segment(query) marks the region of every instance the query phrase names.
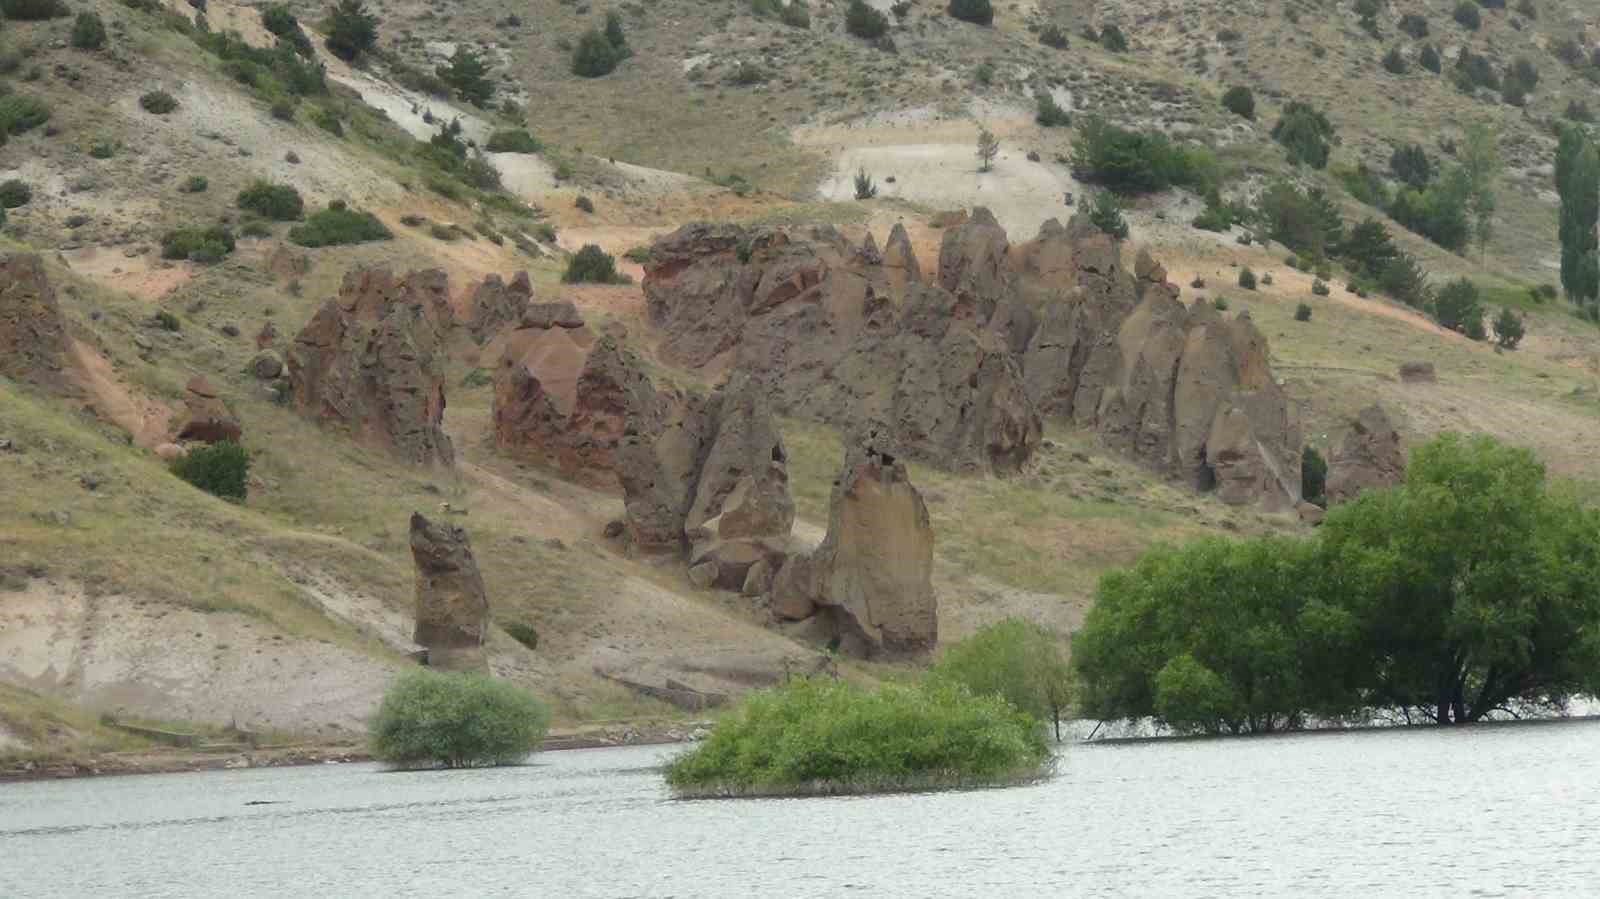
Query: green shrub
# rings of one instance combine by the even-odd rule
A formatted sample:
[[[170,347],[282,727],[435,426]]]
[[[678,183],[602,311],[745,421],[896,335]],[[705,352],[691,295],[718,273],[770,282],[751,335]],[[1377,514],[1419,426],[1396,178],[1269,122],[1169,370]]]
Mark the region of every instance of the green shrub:
[[[930,683],[946,683],[966,688],[973,696],[999,696],[1015,708],[1042,722],[1054,722],[1057,727],[1070,699],[1070,670],[1064,657],[1061,638],[1038,625],[1020,618],[1009,618],[988,626],[946,649],[928,671]]]
[[[1312,315],[1312,308],[1307,304],[1302,302],[1297,305],[1294,317],[1297,322],[1310,322]]]
[[[38,21],[69,16],[72,11],[60,0],[0,0],[0,11],[6,19],[22,21]]]
[[[292,122],[295,116],[295,106],[292,101],[285,99],[281,99],[273,102],[270,108],[270,115],[276,120],[288,122]]]
[[[1461,333],[1475,340],[1483,340],[1486,336],[1479,290],[1469,279],[1460,278],[1441,287],[1434,299],[1432,312],[1441,326]]]
[[[947,10],[949,15],[956,19],[984,26],[991,25],[993,18],[993,9],[990,0],[950,0]]]
[[[251,462],[249,453],[237,443],[222,441],[214,444],[194,446],[172,463],[172,472],[183,480],[203,491],[232,502],[242,502],[246,498],[248,486],[248,474]]]
[[[0,132],[7,134],[21,134],[45,123],[50,118],[51,112],[49,106],[43,100],[30,96],[18,94],[0,95]]]
[[[1453,13],[1453,18],[1456,22],[1469,30],[1476,31],[1481,27],[1481,18],[1478,7],[1472,0],[1460,0]]]
[[[1040,90],[1036,96],[1036,122],[1042,127],[1050,128],[1071,126],[1071,115],[1057,104],[1052,95],[1047,90]]]
[[[1039,722],[997,696],[975,696],[963,687],[932,682],[921,686],[888,685],[869,692],[839,679],[797,678],[780,687],[753,693],[717,722],[709,737],[668,764],[665,781],[678,795],[713,796],[814,793],[824,794],[1015,782],[1036,779],[1048,770],[1049,752]]]
[[[806,0],[792,0],[783,6],[779,14],[780,21],[787,26],[802,29],[809,29],[811,22],[810,12]]]
[[[1390,158],[1390,171],[1396,179],[1409,186],[1418,189],[1425,188],[1432,180],[1434,176],[1433,166],[1424,149],[1418,144],[1413,144],[1396,146]]]
[[[1331,294],[1331,289],[1327,283],[1320,278],[1314,278],[1311,288],[1312,293],[1317,296],[1327,296]]]
[[[341,0],[331,12],[323,30],[326,35],[325,44],[331,53],[348,62],[354,62],[361,54],[371,51],[376,44],[379,19],[368,11],[363,0]]]
[[[523,622],[509,622],[502,625],[507,634],[530,650],[538,649],[538,633],[535,627],[531,624]],[[492,379],[485,375],[484,384],[492,383]]]
[[[1178,146],[1161,133],[1132,131],[1108,123],[1098,116],[1086,116],[1080,123],[1072,148],[1071,169],[1078,179],[1102,185],[1120,194],[1140,194],[1164,190],[1173,186],[1189,187],[1203,194],[1214,190],[1221,179],[1218,162],[1209,149],[1197,146]]]
[[[608,11],[605,17],[604,34],[608,42],[620,53],[628,54],[627,43],[620,15],[614,11]]]
[[[846,11],[846,29],[849,34],[868,40],[875,40],[885,35],[889,27],[887,17],[861,0],[851,0]]]
[[[974,78],[977,83],[981,85],[987,86],[992,84],[995,73],[995,68],[992,62],[985,61],[974,67]]]
[[[878,192],[878,188],[874,181],[864,168],[859,168],[854,178],[854,195],[857,200],[869,200],[875,198]]]
[[[503,153],[536,154],[542,152],[543,146],[529,131],[520,129],[494,131],[484,146],[488,152]]]
[[[271,229],[264,221],[254,220],[245,223],[241,228],[241,236],[251,238],[263,238],[271,235]]]
[[[1100,30],[1099,41],[1103,48],[1114,53],[1126,52],[1129,46],[1126,37],[1118,26],[1114,24],[1109,24]]]
[[[1212,304],[1215,309],[1220,312],[1226,311],[1230,308],[1230,304],[1227,298],[1223,296],[1219,296],[1214,299]]]
[[[1224,203],[1218,202],[1207,204],[1191,223],[1194,228],[1215,232],[1225,232],[1232,228],[1236,220],[1233,208]]]
[[[572,72],[580,77],[593,78],[601,77],[612,72],[625,57],[606,37],[602,31],[596,28],[591,28],[583,34],[573,52]]]
[[[1251,218],[1266,236],[1283,244],[1310,258],[1319,259],[1336,248],[1343,239],[1344,224],[1338,208],[1321,188],[1304,189],[1286,180],[1277,179],[1270,182],[1257,197],[1256,205],[1251,211]]]
[[[1290,101],[1270,135],[1284,147],[1291,163],[1308,165],[1315,169],[1325,168],[1330,154],[1330,140],[1334,134],[1333,126],[1323,113],[1300,101]]]
[[[1497,345],[1504,349],[1514,349],[1525,335],[1525,320],[1508,307],[1503,307],[1501,313],[1494,319],[1494,330]]]
[[[256,181],[238,194],[237,205],[241,209],[253,212],[273,221],[288,221],[299,220],[304,215],[304,203],[298,191],[293,186],[272,184],[264,181]]]
[[[1408,253],[1397,250],[1393,258],[1386,263],[1376,277],[1378,289],[1392,297],[1414,307],[1425,308],[1432,301],[1427,276],[1419,261]]]
[[[153,320],[156,325],[166,331],[175,333],[181,331],[182,327],[180,320],[173,314],[169,311],[163,309],[156,312],[153,316]]]
[[[595,211],[595,207],[593,201],[587,196],[581,195],[575,199],[574,207],[581,211],[592,215]]]
[[[1222,96],[1221,101],[1222,106],[1229,111],[1246,119],[1254,121],[1255,117],[1255,102],[1252,90],[1248,87],[1240,85],[1229,88]]]
[[[27,205],[32,200],[32,190],[30,185],[18,179],[11,179],[0,184],[0,207],[11,209]]]
[[[147,112],[158,115],[165,115],[175,110],[178,105],[176,99],[164,91],[158,90],[141,95],[139,102],[141,107]]]
[[[567,268],[562,277],[563,283],[589,283],[612,284],[627,283],[627,278],[616,271],[614,257],[604,252],[598,245],[587,244],[569,259]]]
[[[1308,444],[1302,450],[1302,497],[1305,501],[1326,508],[1325,484],[1328,466],[1326,460],[1316,448]]]
[[[1419,53],[1419,64],[1425,69],[1435,74],[1440,74],[1442,70],[1442,58],[1436,47],[1432,45],[1425,45]]]
[[[208,189],[209,185],[208,179],[203,176],[195,175],[187,178],[179,188],[180,191],[186,193],[203,193]]]
[[[1065,30],[1054,24],[1044,27],[1039,34],[1040,43],[1058,50],[1067,49],[1070,43]]]
[[[310,248],[338,245],[345,245],[393,239],[392,233],[371,213],[350,209],[341,202],[335,201],[327,208],[310,215],[304,223],[290,228],[288,236],[290,241],[298,245]]]
[[[537,750],[548,727],[549,711],[533,694],[509,683],[478,674],[439,672],[416,668],[402,673],[387,691],[369,726],[370,748],[375,759],[403,768],[431,767],[464,768],[513,764]]]
[[[458,45],[448,64],[436,68],[436,75],[450,85],[461,98],[481,108],[489,103],[497,87],[489,75],[489,67],[475,50],[463,43]]]
[[[215,263],[234,251],[236,244],[233,233],[223,225],[205,227],[192,226],[171,231],[162,237],[162,258],[172,260],[189,260],[200,263]]]
[[[106,32],[102,19],[94,12],[84,12],[77,15],[70,39],[72,47],[79,49],[92,50],[98,50],[104,47],[106,40]]]
[[[1409,70],[1409,64],[1399,47],[1393,47],[1387,52],[1382,61],[1383,68],[1392,74],[1401,75],[1406,74]]]
[[[1123,215],[1121,202],[1115,194],[1107,189],[1093,192],[1089,208],[1089,217],[1092,224],[1100,231],[1118,240],[1126,239],[1129,234],[1129,227]]]
[[[91,144],[88,152],[92,159],[109,159],[114,157],[120,148],[120,142],[108,139],[98,139]]]
[[[1427,20],[1423,17],[1413,12],[1402,15],[1398,23],[1398,28],[1416,40],[1420,40],[1428,35],[1429,30]]]
[[[1257,286],[1257,278],[1254,272],[1247,265],[1240,270],[1237,283],[1240,288],[1248,290],[1256,290]]]
[[[313,124],[325,131],[337,137],[344,137],[344,131],[343,124],[336,112],[319,107],[314,109],[311,118]]]

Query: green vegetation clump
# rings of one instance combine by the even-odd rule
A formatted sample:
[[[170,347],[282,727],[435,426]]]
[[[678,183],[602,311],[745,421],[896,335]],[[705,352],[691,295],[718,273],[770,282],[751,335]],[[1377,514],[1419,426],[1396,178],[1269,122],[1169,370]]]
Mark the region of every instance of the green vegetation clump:
[[[1303,302],[1297,304],[1296,310],[1294,316],[1295,320],[1299,322],[1309,322],[1312,317],[1313,311],[1311,306]]]
[[[1239,287],[1246,290],[1257,290],[1257,278],[1254,272],[1247,266],[1241,268],[1237,281]]]
[[[304,223],[293,227],[289,230],[288,237],[295,244],[310,248],[388,240],[394,236],[376,216],[368,212],[350,209],[341,201],[334,201],[325,209],[310,215]]]
[[[1409,63],[1399,47],[1393,47],[1387,52],[1382,61],[1383,68],[1392,74],[1403,75],[1409,71]]]
[[[1057,25],[1052,24],[1044,27],[1039,34],[1039,40],[1041,44],[1059,50],[1064,50],[1068,48],[1069,42],[1066,31]]]
[[[1468,30],[1475,31],[1481,27],[1481,17],[1477,4],[1469,0],[1460,0],[1453,13],[1453,19],[1459,24]]]
[[[1496,344],[1503,349],[1515,349],[1525,335],[1525,320],[1508,307],[1503,307],[1500,314],[1495,319],[1493,324],[1495,335]]]
[[[1555,181],[1560,201],[1558,234],[1561,246],[1560,263],[1560,281],[1572,302],[1592,316],[1600,309],[1600,218],[1600,149],[1583,128],[1566,126],[1561,132],[1555,160]]]
[[[1333,125],[1322,112],[1301,101],[1291,101],[1286,107],[1271,132],[1272,138],[1283,145],[1290,162],[1297,165],[1304,164],[1316,169],[1322,169],[1326,167],[1331,150],[1330,141],[1334,134]]]
[[[1053,723],[1058,737],[1061,717],[1068,707],[1071,691],[1071,671],[1063,653],[1060,638],[1040,626],[1020,618],[1009,618],[985,628],[945,650],[927,673],[930,682],[960,685],[976,696],[1000,696],[1012,706],[1039,721]]]
[[[548,729],[549,711],[534,695],[514,685],[479,674],[439,672],[415,668],[400,675],[389,688],[369,726],[370,748],[375,759],[402,768],[436,767],[465,768],[514,764],[536,750]]]
[[[595,213],[595,207],[592,199],[585,195],[581,195],[575,199],[574,207],[583,212],[591,214]]]
[[[18,208],[31,202],[33,194],[31,186],[18,179],[10,179],[0,184],[0,207],[8,209]]]
[[[1099,36],[1099,42],[1104,49],[1113,53],[1122,53],[1127,51],[1129,46],[1126,36],[1116,24],[1108,24],[1101,29]]]
[[[869,173],[863,168],[859,168],[854,178],[854,195],[857,200],[867,200],[875,198],[878,192],[878,187]]]
[[[1398,28],[1416,40],[1420,40],[1428,36],[1429,31],[1427,19],[1415,13],[1407,13],[1402,15],[1398,23]]]
[[[947,11],[950,16],[959,20],[985,26],[992,24],[993,16],[993,8],[990,0],[950,0]]]
[[[139,101],[141,108],[150,113],[158,115],[164,115],[176,110],[178,103],[168,92],[158,90],[147,93],[141,96]]]
[[[562,279],[563,283],[585,283],[618,284],[630,283],[628,277],[616,271],[614,257],[604,252],[598,245],[586,244],[570,258]]]
[[[1254,121],[1255,117],[1255,102],[1252,90],[1246,86],[1239,85],[1230,88],[1222,95],[1221,102],[1222,106],[1229,111],[1246,119]]]
[[[811,17],[809,7],[806,0],[792,0],[783,6],[777,18],[786,26],[802,29],[809,29],[811,24]]]
[[[1238,733],[1292,729],[1391,712],[1412,720],[1467,724],[1502,709],[1512,714],[1561,707],[1569,696],[1600,688],[1600,593],[1593,589],[1600,567],[1593,540],[1600,514],[1547,485],[1543,468],[1528,450],[1503,446],[1490,437],[1446,434],[1414,450],[1401,487],[1369,491],[1329,512],[1313,539],[1208,540],[1150,551],[1132,568],[1102,577],[1093,606],[1073,645],[1076,696],[1085,715],[1103,719],[1154,716],[1179,732]]]
[[[39,98],[20,94],[8,94],[0,97],[0,138],[8,134],[21,134],[45,123],[50,117],[51,111],[47,103]],[[2,138],[0,144],[4,143]]]
[[[975,696],[963,686],[932,681],[918,686],[889,685],[869,691],[837,679],[799,678],[779,687],[753,693],[717,722],[709,737],[671,762],[666,768],[666,783],[679,797],[719,797],[792,794],[833,794],[1009,783],[1036,779],[1048,771],[1049,751],[1039,722],[996,695]]]
[[[1218,162],[1209,149],[1198,146],[1179,146],[1160,133],[1132,131],[1110,124],[1098,116],[1089,116],[1082,121],[1072,147],[1071,166],[1075,177],[1107,188],[1120,194],[1140,194],[1163,190],[1175,186],[1190,187],[1201,193],[1210,193],[1221,180]]]
[[[208,189],[209,183],[207,177],[197,175],[187,177],[178,190],[185,193],[203,193]]]
[[[1327,282],[1319,277],[1314,279],[1311,288],[1312,295],[1325,297],[1331,295],[1331,289]]]
[[[231,502],[242,502],[246,499],[248,487],[248,474],[251,462],[249,452],[235,442],[222,441],[212,444],[194,446],[172,463],[172,472],[181,479],[203,491]]]
[[[1071,125],[1071,115],[1057,103],[1048,91],[1040,90],[1036,96],[1036,123],[1044,128],[1066,127]]]
[[[90,12],[78,13],[71,35],[70,41],[73,48],[88,50],[98,50],[104,47],[107,37],[103,22],[97,13]]]
[[[286,185],[277,185],[258,180],[239,193],[236,204],[241,209],[253,212],[273,221],[293,221],[302,218],[304,211],[303,199],[294,187]]]
[[[1487,336],[1480,293],[1476,285],[1467,278],[1459,278],[1442,287],[1434,300],[1432,311],[1440,326],[1462,333],[1474,340],[1484,340]]]
[[[537,629],[531,624],[519,621],[506,623],[502,627],[509,635],[530,650],[537,649],[539,639]],[[491,380],[486,374],[483,382],[486,386]]]
[[[885,35],[889,27],[887,17],[861,0],[851,0],[846,11],[846,29],[849,34],[868,40],[876,40]]]
[[[207,264],[219,261],[234,251],[236,244],[233,233],[226,226],[217,225],[206,227],[195,226],[172,230],[162,237],[162,258],[172,260],[187,260]]]
[[[1301,477],[1302,497],[1306,502],[1325,508],[1327,503],[1325,493],[1327,466],[1326,460],[1316,448],[1308,444],[1302,450],[1302,473]],[[1306,318],[1302,320],[1309,320],[1309,310]]]
[[[376,45],[380,20],[368,11],[363,0],[341,0],[331,12],[323,27],[326,36],[325,45],[336,56],[348,62],[354,62],[363,54],[371,51]]]
[[[1430,44],[1423,47],[1419,54],[1419,64],[1425,69],[1435,74],[1440,74],[1442,70],[1442,58],[1437,48]]]
[[[301,57],[309,58],[313,56],[314,52],[310,39],[289,7],[283,3],[274,3],[262,8],[260,14],[263,27],[281,41],[287,44]]]
[[[458,45],[448,64],[436,68],[437,76],[451,86],[461,98],[481,108],[486,106],[492,98],[496,87],[489,75],[489,67],[477,52],[463,43]]]
[[[1089,207],[1089,217],[1091,222],[1099,231],[1119,240],[1127,239],[1129,233],[1129,227],[1123,215],[1123,207],[1118,197],[1108,189],[1093,192]]]
[[[543,145],[527,129],[499,130],[493,132],[485,144],[485,148],[488,152],[499,153],[537,154],[543,151]]]
[[[7,19],[21,21],[42,21],[71,15],[71,10],[60,0],[0,0],[0,13]]]

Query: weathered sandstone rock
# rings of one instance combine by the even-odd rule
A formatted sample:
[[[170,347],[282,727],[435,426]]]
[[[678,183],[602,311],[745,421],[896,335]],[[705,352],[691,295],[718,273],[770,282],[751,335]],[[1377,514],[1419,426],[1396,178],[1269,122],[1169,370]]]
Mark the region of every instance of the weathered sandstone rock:
[[[1387,488],[1399,484],[1404,476],[1406,460],[1399,434],[1380,405],[1374,404],[1363,409],[1329,455],[1325,492],[1330,505],[1354,500],[1363,490]]]
[[[416,619],[414,641],[429,650],[429,664],[436,667],[477,667],[482,661],[479,651],[485,641],[489,624],[489,606],[484,585],[465,531],[445,523],[432,522],[415,512],[410,519],[410,545],[416,570]]]

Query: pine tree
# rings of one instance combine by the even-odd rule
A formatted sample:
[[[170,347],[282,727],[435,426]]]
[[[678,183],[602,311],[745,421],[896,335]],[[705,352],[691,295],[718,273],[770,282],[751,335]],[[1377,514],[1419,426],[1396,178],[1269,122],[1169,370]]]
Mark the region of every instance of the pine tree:
[[[458,46],[448,65],[437,67],[436,74],[447,83],[454,87],[461,97],[479,107],[485,106],[494,95],[495,85],[488,77],[489,68],[475,51],[463,43]]]

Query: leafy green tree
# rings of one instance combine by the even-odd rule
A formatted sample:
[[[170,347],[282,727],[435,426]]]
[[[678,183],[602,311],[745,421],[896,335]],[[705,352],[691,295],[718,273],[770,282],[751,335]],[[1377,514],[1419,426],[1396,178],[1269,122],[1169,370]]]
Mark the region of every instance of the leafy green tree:
[[[605,20],[604,34],[611,46],[620,52],[626,49],[627,43],[620,15],[614,11],[608,11]]]
[[[1327,469],[1326,460],[1316,448],[1308,444],[1302,450],[1302,497],[1305,501],[1325,508],[1327,503],[1325,492]]]
[[[1435,74],[1440,74],[1442,70],[1442,58],[1436,47],[1430,44],[1423,47],[1419,55],[1419,63],[1422,67]]]
[[[1430,183],[1434,175],[1433,166],[1424,149],[1419,144],[1413,143],[1395,147],[1390,159],[1390,171],[1396,179],[1413,188],[1423,189]]]
[[[1249,87],[1241,85],[1231,87],[1222,95],[1221,102],[1222,106],[1229,111],[1246,119],[1254,121],[1255,117],[1255,102],[1253,93]]]
[[[956,19],[984,26],[991,25],[993,18],[993,10],[990,0],[950,0],[948,7],[948,14]]]
[[[1104,186],[1120,194],[1142,194],[1179,186],[1189,187],[1202,194],[1212,193],[1220,180],[1216,159],[1206,148],[1178,146],[1160,132],[1142,132],[1119,127],[1091,114],[1080,122],[1072,146],[1071,167],[1075,177]]]
[[[1477,5],[1471,0],[1460,0],[1453,13],[1454,20],[1468,30],[1475,31],[1481,27],[1481,17]]]
[[[572,71],[580,77],[597,78],[608,74],[614,70],[624,57],[599,29],[591,28],[582,35],[574,50]]]
[[[1398,255],[1398,250],[1393,243],[1386,227],[1377,219],[1369,217],[1352,229],[1348,237],[1339,247],[1339,254],[1352,262],[1366,277],[1376,279]]]
[[[513,764],[537,750],[548,727],[549,711],[534,695],[514,685],[479,674],[438,672],[419,668],[406,671],[390,686],[368,728],[373,757],[401,768],[430,767],[463,768]]]
[[[976,154],[979,160],[979,172],[987,172],[991,170],[995,159],[999,151],[999,141],[987,127],[980,127],[977,142]]]
[[[1336,250],[1344,240],[1344,223],[1338,208],[1322,188],[1303,189],[1284,179],[1274,179],[1262,190],[1250,215],[1258,229],[1271,239],[1278,241],[1304,255],[1319,259]]]
[[[1129,47],[1128,40],[1118,25],[1114,24],[1107,24],[1100,32],[1099,39],[1103,49],[1113,53],[1122,53],[1127,51]]]
[[[846,31],[852,35],[868,40],[875,40],[885,35],[888,29],[888,20],[885,15],[867,4],[862,0],[851,0],[846,11]]]
[[[458,45],[447,66],[437,66],[436,74],[455,89],[461,97],[476,106],[483,107],[491,100],[495,91],[495,84],[488,76],[489,68],[480,55],[463,42]]]
[[[1559,231],[1561,246],[1561,282],[1569,298],[1582,308],[1594,309],[1600,302],[1600,223],[1600,150],[1581,127],[1563,128],[1558,146],[1555,167],[1556,187],[1560,198]]]
[[[1525,320],[1508,307],[1503,307],[1500,314],[1494,319],[1494,330],[1497,345],[1504,349],[1514,349],[1525,335]]]
[[[567,268],[561,280],[565,283],[621,283],[623,276],[616,271],[614,257],[604,252],[597,244],[587,244],[569,259]]]
[[[1466,278],[1458,278],[1440,289],[1434,301],[1433,313],[1441,326],[1464,334],[1475,339],[1482,339],[1485,335],[1480,294],[1476,285]]]
[[[231,502],[244,502],[248,489],[248,474],[251,462],[249,452],[236,443],[227,440],[212,444],[195,446],[172,463],[172,471],[178,477],[201,490]]]
[[[1284,147],[1291,163],[1308,165],[1315,169],[1322,169],[1326,167],[1331,150],[1330,141],[1334,133],[1332,124],[1323,113],[1300,101],[1290,101],[1272,130],[1271,136]]]
[[[237,198],[239,208],[257,213],[265,218],[277,221],[299,220],[304,214],[303,199],[294,187],[287,185],[277,185],[258,180],[241,191]]]
[[[1499,147],[1498,135],[1491,127],[1481,121],[1467,125],[1460,151],[1461,169],[1467,180],[1469,209],[1473,224],[1473,235],[1479,246],[1480,253],[1484,252],[1493,234],[1493,219],[1497,206],[1496,190],[1498,178],[1503,168]]]
[[[1070,669],[1062,651],[1062,639],[1038,625],[1019,618],[1009,618],[985,628],[945,650],[929,671],[929,678],[962,685],[975,695],[999,695],[1015,707],[1042,722],[1052,722],[1059,741],[1061,717],[1070,700]]]
[[[106,31],[103,23],[98,14],[91,12],[79,13],[75,21],[71,36],[71,44],[75,49],[98,50],[104,47],[106,40]]]
[[[1040,90],[1036,96],[1036,123],[1045,128],[1064,127],[1071,125],[1071,117],[1069,113],[1058,105],[1051,94],[1045,90]]]
[[[327,36],[325,43],[330,52],[348,62],[353,62],[376,46],[380,20],[367,10],[364,0],[340,0],[331,12],[325,27]]]
[[[1116,195],[1108,190],[1099,190],[1092,194],[1089,209],[1090,222],[1100,231],[1118,240],[1125,240],[1129,234],[1129,227],[1123,215],[1122,204]]]
[[[1369,492],[1331,512],[1319,530],[1323,553],[1371,579],[1346,597],[1345,607],[1359,623],[1364,692],[1369,706],[1417,712],[1441,724],[1478,721],[1493,711],[1523,704],[1560,704],[1571,694],[1595,687],[1600,664],[1600,642],[1592,638],[1600,622],[1600,515],[1549,489],[1544,468],[1529,450],[1506,446],[1490,437],[1445,434],[1414,450],[1401,488]]]

